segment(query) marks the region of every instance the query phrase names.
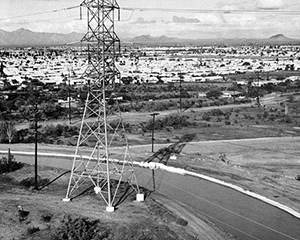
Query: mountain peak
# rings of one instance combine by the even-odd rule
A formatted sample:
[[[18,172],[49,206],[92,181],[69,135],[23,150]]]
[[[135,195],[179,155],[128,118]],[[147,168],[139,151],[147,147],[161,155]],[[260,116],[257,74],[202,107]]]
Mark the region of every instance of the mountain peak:
[[[79,33],[63,34],[52,33],[38,32],[34,32],[30,30],[23,28],[21,28],[11,32],[1,31],[0,29],[0,45],[3,46],[30,46],[53,45],[58,45],[67,44],[67,43],[80,41],[82,38],[83,34]]]
[[[164,35],[158,37],[154,37],[148,34],[149,35],[143,35],[135,37],[131,40],[131,42],[138,43],[165,43],[172,42],[178,40],[175,38],[171,38]]]
[[[33,32],[29,30],[24,28],[20,28],[15,31],[13,32]]]
[[[277,34],[272,36],[268,39],[270,40],[275,41],[289,41],[294,39],[289,38],[282,34]]]

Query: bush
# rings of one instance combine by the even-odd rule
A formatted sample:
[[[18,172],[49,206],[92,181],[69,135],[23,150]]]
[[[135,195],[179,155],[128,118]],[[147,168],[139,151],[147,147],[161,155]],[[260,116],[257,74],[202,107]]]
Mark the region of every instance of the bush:
[[[206,121],[210,121],[211,117],[209,113],[204,113],[202,117],[203,120]]]
[[[231,125],[231,122],[229,121],[225,121],[225,125]]]
[[[70,137],[76,135],[76,137],[79,133],[79,131],[78,127],[74,126],[69,126],[64,124],[60,124],[56,125],[51,124],[39,129],[38,138],[38,142],[50,143],[51,144],[60,137]],[[35,140],[35,133],[34,129],[22,129],[18,131],[18,141],[22,143],[33,143]]]
[[[189,126],[193,124],[188,120],[188,117],[181,115],[174,114],[165,117],[161,119],[156,120],[154,124],[154,129],[157,130],[161,130],[166,128],[167,127],[172,127],[175,129],[180,129],[178,128]],[[145,131],[149,131],[153,129],[153,120],[149,120],[148,122],[141,124],[142,125],[141,128]]]
[[[39,227],[31,227],[27,229],[27,233],[31,235],[35,233],[36,232],[40,231]]]
[[[23,179],[20,183],[20,184],[26,187],[31,187],[35,185],[35,178],[33,177],[29,177],[25,179]],[[43,186],[47,184],[47,182],[48,184],[50,180],[48,179],[42,179],[39,175],[37,181],[38,181],[38,185]]]
[[[0,174],[4,173],[9,172],[15,171],[23,167],[24,165],[23,163],[17,162],[15,161],[13,156],[11,154],[11,159],[7,160],[9,159],[5,157],[2,157],[0,160]]]
[[[72,239],[89,240],[108,239],[112,239],[110,234],[111,230],[107,228],[102,224],[101,225],[99,220],[91,220],[84,218],[74,218],[74,219],[68,216],[64,218],[62,222],[62,226],[59,228],[55,234],[52,239],[55,240],[67,240]]]
[[[47,223],[50,222],[53,216],[52,214],[43,214],[41,217],[42,220]]]
[[[219,109],[213,109],[210,113],[211,115],[216,116],[222,116],[225,114]]]
[[[209,90],[206,94],[206,97],[209,98],[218,98],[222,95],[222,91],[219,89],[211,89],[213,90]]]

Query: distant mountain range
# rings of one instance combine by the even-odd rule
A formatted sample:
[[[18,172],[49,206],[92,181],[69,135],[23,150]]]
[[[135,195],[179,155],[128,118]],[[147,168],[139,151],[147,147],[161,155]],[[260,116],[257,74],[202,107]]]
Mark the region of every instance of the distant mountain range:
[[[300,40],[299,39],[295,39],[289,38],[285,36],[282,34],[278,34],[276,35],[269,37],[271,38],[261,39],[241,39],[233,38],[231,39],[227,38],[213,39],[191,39],[171,38],[166,36],[154,37],[150,36],[152,35],[146,35],[138,36],[132,39],[127,39],[127,41],[131,43],[148,44],[169,44],[192,43],[196,44],[197,43],[201,44],[206,43],[212,43],[210,44],[217,43],[237,43],[235,44],[244,43],[258,43],[256,44],[262,43],[266,44],[267,43],[291,43],[300,42]]]
[[[77,42],[81,40],[84,34],[75,32],[68,34],[49,33],[41,32],[34,32],[27,29],[22,28],[15,31],[9,32],[0,29],[0,46],[39,46],[58,45],[69,44],[67,43]]]
[[[74,32],[69,34],[47,33],[43,32],[34,32],[27,29],[22,28],[15,31],[10,32],[6,31],[0,29],[0,46],[38,46],[61,45],[75,43],[80,41],[84,35],[83,33],[78,33]],[[282,34],[278,34],[266,39],[200,39],[193,39],[171,38],[166,36],[154,37],[150,35],[143,35],[139,36],[129,39],[122,39],[121,41],[124,43],[149,44],[171,45],[178,44],[200,44],[209,43],[211,44],[228,43],[279,43],[300,42],[300,40],[292,39],[287,37]]]

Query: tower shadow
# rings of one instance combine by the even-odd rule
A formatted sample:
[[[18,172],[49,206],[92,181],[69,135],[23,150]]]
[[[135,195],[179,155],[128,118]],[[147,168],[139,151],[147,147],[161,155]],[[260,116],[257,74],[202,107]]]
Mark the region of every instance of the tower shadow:
[[[181,152],[188,142],[190,142],[195,138],[196,134],[194,133],[190,134],[186,134],[181,137],[178,141],[178,142],[172,144],[166,147],[160,149],[151,156],[144,161],[149,163],[152,162],[156,162],[161,163],[165,165],[167,165],[170,158],[172,154],[180,154]]]

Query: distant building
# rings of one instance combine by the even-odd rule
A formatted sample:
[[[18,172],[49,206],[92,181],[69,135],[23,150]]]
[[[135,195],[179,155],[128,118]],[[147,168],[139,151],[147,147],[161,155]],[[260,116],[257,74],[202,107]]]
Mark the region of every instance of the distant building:
[[[222,76],[206,76],[208,77],[204,77],[204,81],[207,82],[223,82],[224,80]]]
[[[205,98],[206,97],[206,93],[204,92],[198,92],[198,97],[201,98]]]
[[[241,97],[243,96],[243,93],[238,91],[222,91],[222,96],[220,97],[226,98]]]
[[[72,98],[69,99],[69,97],[67,97],[67,100],[65,100],[59,99],[58,102],[59,105],[64,108],[68,108],[69,106],[69,101],[71,106],[71,107],[75,108],[76,106],[77,108],[78,104],[76,100]]]

